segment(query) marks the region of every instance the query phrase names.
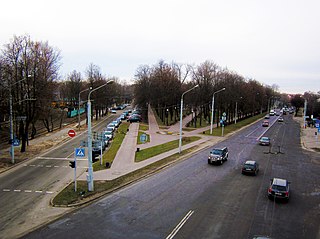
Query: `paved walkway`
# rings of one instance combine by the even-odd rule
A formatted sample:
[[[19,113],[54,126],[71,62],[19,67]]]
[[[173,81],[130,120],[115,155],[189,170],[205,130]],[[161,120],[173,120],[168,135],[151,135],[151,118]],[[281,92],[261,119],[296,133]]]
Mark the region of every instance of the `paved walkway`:
[[[310,150],[316,151],[320,152],[320,132],[318,132],[317,131],[317,128],[312,127],[308,127],[304,128],[303,125],[303,117],[294,117],[294,120],[300,123],[301,129],[301,144],[305,149]],[[315,134],[317,132],[317,135]]]

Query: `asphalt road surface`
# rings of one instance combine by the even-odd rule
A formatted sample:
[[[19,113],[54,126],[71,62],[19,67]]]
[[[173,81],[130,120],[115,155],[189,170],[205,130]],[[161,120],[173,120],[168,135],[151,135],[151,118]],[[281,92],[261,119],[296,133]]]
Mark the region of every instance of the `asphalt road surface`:
[[[0,175],[0,238],[14,238],[27,231],[31,228],[37,227],[41,223],[52,220],[56,216],[67,210],[62,208],[55,208],[49,207],[50,201],[54,193],[56,193],[74,179],[74,170],[69,165],[69,160],[74,160],[74,148],[78,148],[81,140],[86,140],[87,134],[83,133],[54,149],[36,158],[18,166]],[[117,117],[113,115],[92,129],[98,132],[104,128],[108,122]],[[87,160],[76,160],[79,166],[78,175],[84,171],[88,165]],[[47,210],[50,210],[49,215]]]
[[[227,146],[229,150],[229,159],[221,166],[208,165],[207,158],[210,149],[206,149],[187,159],[112,194],[88,206],[71,213],[25,236],[24,238],[135,238],[143,239],[160,238],[252,238],[256,235],[262,235],[274,238],[320,238],[320,179],[320,161],[319,154],[303,150],[300,145],[299,132],[299,126],[289,115],[284,117],[285,123],[276,123],[276,117],[270,118],[271,126],[264,129],[259,121],[215,146]],[[291,182],[291,197],[288,203],[269,200],[267,196],[267,188],[271,177],[285,178]],[[241,174],[241,165],[248,159],[259,161],[260,171],[257,176],[246,176]],[[272,147],[258,146],[257,139],[262,135],[268,135],[272,140]]]

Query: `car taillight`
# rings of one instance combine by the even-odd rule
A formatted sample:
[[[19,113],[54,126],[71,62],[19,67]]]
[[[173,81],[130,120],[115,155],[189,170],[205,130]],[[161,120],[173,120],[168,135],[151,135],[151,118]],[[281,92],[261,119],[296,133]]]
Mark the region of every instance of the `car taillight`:
[[[286,197],[288,197],[289,196],[289,192],[285,192]]]
[[[272,191],[271,187],[270,189],[269,187],[268,192],[271,193]]]

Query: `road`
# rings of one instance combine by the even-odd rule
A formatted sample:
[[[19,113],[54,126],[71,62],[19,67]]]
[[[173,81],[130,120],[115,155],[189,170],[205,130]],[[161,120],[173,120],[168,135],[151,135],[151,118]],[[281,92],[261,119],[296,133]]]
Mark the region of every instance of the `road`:
[[[320,238],[320,218],[319,207],[320,185],[319,175],[320,163],[319,155],[302,149],[299,142],[299,126],[289,115],[284,117],[285,123],[276,122],[268,128],[261,127],[261,121],[237,133],[217,146],[228,146],[230,155],[227,162],[220,166],[207,165],[207,156],[210,149],[204,150],[187,159],[112,194],[86,207],[69,214],[44,227],[25,236],[24,238],[164,238],[251,238],[255,235],[265,235],[274,238]],[[291,181],[291,197],[289,203],[275,202],[267,198],[267,188],[271,177],[282,177]],[[248,159],[259,161],[261,169],[258,176],[245,176],[240,173],[241,165]],[[263,134],[269,136],[272,140],[272,148],[257,145],[257,138]],[[274,121],[276,116],[269,120]]]
[[[0,174],[0,216],[0,238],[15,238],[22,233],[32,228],[39,226],[40,223],[47,222],[69,209],[49,207],[50,199],[73,179],[74,175],[73,169],[69,167],[69,160],[73,160],[74,156],[74,148],[78,148],[82,140],[86,141],[87,133],[83,132],[82,134],[76,137],[36,158],[18,166],[4,173]],[[116,118],[116,114],[99,123],[92,129],[98,132],[109,122]],[[77,169],[78,175],[84,172],[87,166],[87,160],[77,160],[81,169]],[[48,215],[48,209],[50,212]]]

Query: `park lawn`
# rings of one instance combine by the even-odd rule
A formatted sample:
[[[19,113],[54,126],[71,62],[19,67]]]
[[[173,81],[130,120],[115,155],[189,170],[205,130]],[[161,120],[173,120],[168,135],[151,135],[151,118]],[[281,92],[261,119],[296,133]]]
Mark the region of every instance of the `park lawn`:
[[[179,147],[179,140],[173,140],[175,141],[170,141],[170,142],[155,146],[141,150],[140,151],[135,153],[135,162],[140,162],[147,159],[155,156],[160,154],[171,150]],[[191,136],[193,137],[183,137],[182,140],[182,144],[184,145],[198,140],[202,137],[195,136]]]

